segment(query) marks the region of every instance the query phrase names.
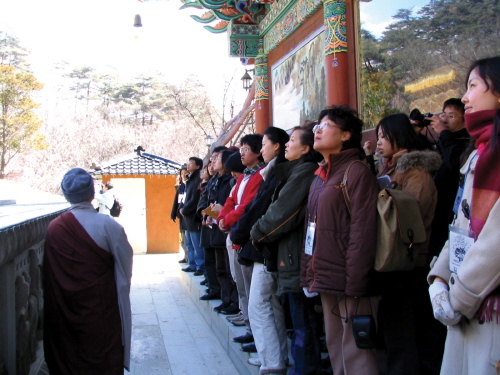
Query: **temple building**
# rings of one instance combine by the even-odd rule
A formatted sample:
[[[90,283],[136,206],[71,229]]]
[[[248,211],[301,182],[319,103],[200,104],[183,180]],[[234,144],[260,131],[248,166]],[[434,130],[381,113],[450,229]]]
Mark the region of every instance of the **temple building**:
[[[254,74],[255,123],[257,132],[262,133],[266,127],[273,126],[288,129],[308,119],[313,119],[326,105],[341,104],[357,109],[359,105],[359,91],[360,77],[357,48],[359,37],[359,0],[324,1],[318,0],[283,0],[272,2],[267,0],[247,1],[238,1],[197,0],[190,2],[186,1],[181,8],[193,7],[207,10],[202,16],[191,16],[197,21],[203,23],[216,22],[215,26],[204,26],[209,32],[218,33],[227,32],[230,56],[240,58],[244,64],[255,66],[247,71],[245,77],[251,79],[249,72]]]

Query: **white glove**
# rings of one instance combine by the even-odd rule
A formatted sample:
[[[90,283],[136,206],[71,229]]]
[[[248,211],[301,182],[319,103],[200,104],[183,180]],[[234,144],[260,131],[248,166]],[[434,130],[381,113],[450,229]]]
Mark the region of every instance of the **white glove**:
[[[429,288],[429,293],[431,300],[434,316],[438,320],[445,325],[449,325],[451,326],[457,324],[460,320],[462,316],[460,313],[454,311],[450,303],[448,287],[445,283],[439,281],[435,281]]]
[[[316,292],[309,292],[307,287],[303,287],[303,290],[306,297],[311,298],[318,296],[318,293]]]

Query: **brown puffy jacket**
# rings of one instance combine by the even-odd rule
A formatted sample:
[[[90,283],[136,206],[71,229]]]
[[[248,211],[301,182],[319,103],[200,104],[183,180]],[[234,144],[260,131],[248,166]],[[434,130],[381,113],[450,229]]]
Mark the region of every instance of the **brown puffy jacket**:
[[[434,216],[437,199],[437,190],[433,180],[432,174],[438,170],[441,164],[441,157],[436,151],[415,151],[409,152],[405,151],[401,151],[393,157],[393,167],[381,175],[388,174],[394,182],[396,189],[408,192],[417,200],[425,229],[427,237],[426,246],[422,247],[426,251],[421,251],[418,257],[417,265],[422,266],[426,266],[427,252],[427,247],[431,233],[431,227]]]
[[[352,164],[347,179],[350,198],[350,214],[347,207],[340,184],[343,179],[345,170],[354,160],[360,160],[359,151],[353,149],[330,155],[328,163],[323,163],[318,171],[318,178],[312,183],[308,201],[308,211],[306,215],[306,222],[315,220],[316,226],[313,252],[312,256],[303,253],[301,260],[301,286],[307,286],[310,292],[326,293],[351,296],[362,296],[368,294],[369,274],[373,268],[375,256],[377,223],[376,208],[377,195],[379,190],[375,177],[367,166],[358,162]]]

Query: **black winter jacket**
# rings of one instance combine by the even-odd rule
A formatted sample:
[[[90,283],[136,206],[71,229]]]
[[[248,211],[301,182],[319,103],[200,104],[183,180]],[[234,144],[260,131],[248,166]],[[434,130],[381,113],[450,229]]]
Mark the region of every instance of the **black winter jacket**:
[[[200,197],[199,185],[201,181],[200,174],[200,170],[196,170],[191,174],[186,182],[186,193],[184,205],[182,211],[184,218],[187,231],[199,232],[201,225],[201,217],[197,213],[197,208]]]
[[[225,174],[223,175],[218,175],[218,177],[211,186],[208,192],[208,204],[219,204],[223,206],[231,191],[232,187],[232,183],[235,179],[229,174]],[[218,227],[215,223],[210,231],[210,246],[216,248],[226,248],[226,240],[227,234],[223,233]]]
[[[261,252],[256,249],[252,244],[250,237],[250,231],[252,227],[266,212],[271,203],[274,192],[278,184],[275,174],[275,168],[271,167],[265,180],[261,183],[257,192],[253,200],[246,208],[244,213],[232,228],[230,234],[231,241],[235,244],[241,245],[242,249],[238,257],[238,261],[243,264],[248,263],[247,266],[255,262],[264,263],[264,258]],[[263,173],[268,166],[257,173]]]

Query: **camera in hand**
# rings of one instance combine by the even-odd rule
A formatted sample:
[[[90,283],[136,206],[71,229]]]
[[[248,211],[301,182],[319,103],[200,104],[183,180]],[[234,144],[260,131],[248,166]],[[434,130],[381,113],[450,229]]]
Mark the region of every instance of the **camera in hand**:
[[[414,125],[416,125],[420,127],[426,127],[430,125],[431,121],[425,118],[434,116],[434,114],[429,112],[430,113],[426,113],[422,114],[419,109],[415,108],[410,112],[409,119],[418,123]]]

